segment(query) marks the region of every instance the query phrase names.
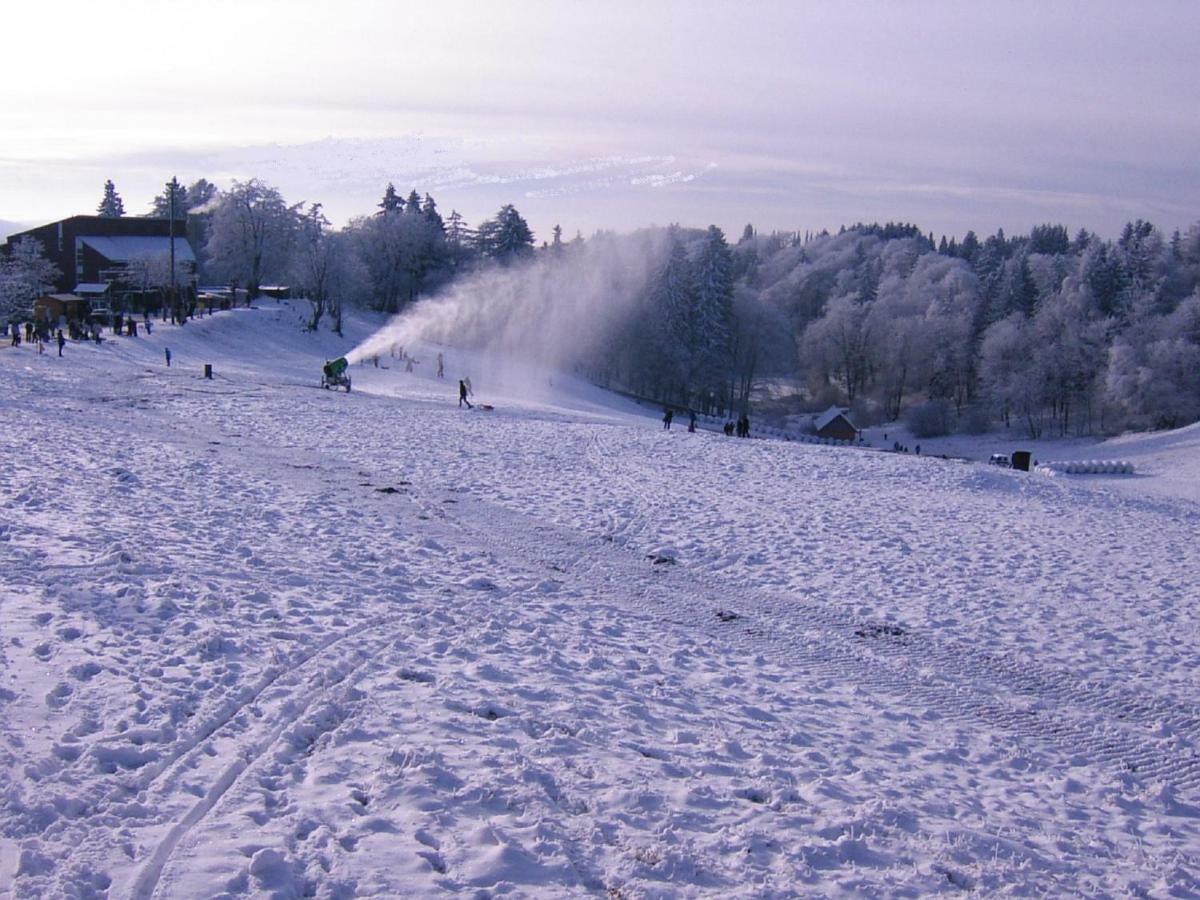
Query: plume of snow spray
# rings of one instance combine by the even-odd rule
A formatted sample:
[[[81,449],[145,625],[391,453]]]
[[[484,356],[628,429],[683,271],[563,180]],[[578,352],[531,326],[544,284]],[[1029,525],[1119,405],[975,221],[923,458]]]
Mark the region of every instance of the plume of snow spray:
[[[624,238],[600,234],[581,246],[568,245],[557,252],[545,252],[531,263],[487,269],[454,283],[442,292],[409,307],[346,355],[351,364],[375,356],[387,356],[392,348],[432,344],[480,350],[498,365],[506,360],[567,372],[596,357],[630,314],[663,250],[663,235],[657,232],[643,232]]]

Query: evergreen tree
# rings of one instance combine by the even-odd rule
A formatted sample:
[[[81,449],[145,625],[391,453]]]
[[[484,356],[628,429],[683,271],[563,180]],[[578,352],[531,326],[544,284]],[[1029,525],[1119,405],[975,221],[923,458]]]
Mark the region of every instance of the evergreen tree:
[[[1033,253],[1062,255],[1070,252],[1070,238],[1065,226],[1046,224],[1033,227],[1029,239],[1029,251]]]
[[[423,212],[421,198],[415,187],[408,196],[405,208],[405,212],[410,214],[419,215]]]
[[[187,188],[186,195],[189,212],[206,206],[216,198],[219,192],[215,185],[202,177]]]
[[[475,243],[476,237],[474,230],[469,227],[460,213],[453,209],[446,221],[445,234],[447,243],[454,247],[467,247]]]
[[[963,241],[959,246],[959,257],[973,264],[976,256],[980,248],[980,244],[974,230],[969,230],[964,237]]]
[[[733,318],[734,264],[732,253],[721,229],[713,225],[708,228],[693,267],[696,307],[692,317],[696,331],[696,357],[693,362],[693,387],[715,389],[723,384],[725,371],[728,367]]]
[[[106,180],[104,187],[104,192],[102,200],[97,209],[98,216],[108,218],[123,217],[125,212],[122,199],[117,193],[112,180]]]
[[[445,234],[445,224],[441,216],[436,207],[436,203],[430,194],[426,193],[423,206],[421,212],[430,225],[440,233]]]
[[[393,184],[389,182],[386,188],[385,193],[378,207],[380,210],[380,215],[385,215],[398,212],[403,209],[404,201],[399,197]]]
[[[509,204],[501,208],[496,217],[483,223],[478,230],[479,247],[482,254],[504,264],[532,256],[534,244],[534,237],[526,222],[513,205]]]
[[[694,318],[695,290],[692,269],[676,225],[669,230],[669,245],[666,258],[652,280],[648,300],[651,327],[646,335],[650,340],[648,365],[651,381],[656,385],[659,395],[673,400],[687,402],[693,360],[699,350]]]
[[[152,209],[151,216],[159,218],[170,218],[173,212],[175,218],[184,218],[190,207],[190,197],[187,189],[174,178],[165,184],[163,193],[156,196],[152,202]]]

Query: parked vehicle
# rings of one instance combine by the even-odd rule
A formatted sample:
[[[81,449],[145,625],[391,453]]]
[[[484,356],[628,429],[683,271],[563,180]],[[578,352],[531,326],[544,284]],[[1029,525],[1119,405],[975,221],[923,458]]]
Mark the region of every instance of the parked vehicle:
[[[1012,463],[1010,458],[1007,454],[994,453],[989,457],[988,462],[989,464],[1007,468],[1011,468]]]

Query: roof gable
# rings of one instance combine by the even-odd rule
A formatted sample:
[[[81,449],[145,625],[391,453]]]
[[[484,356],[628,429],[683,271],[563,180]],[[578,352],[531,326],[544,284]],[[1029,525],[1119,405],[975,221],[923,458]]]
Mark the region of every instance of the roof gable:
[[[832,406],[814,419],[814,427],[816,431],[820,431],[840,417],[844,419],[849,426],[857,431],[857,426],[856,428],[842,409],[836,406]]]

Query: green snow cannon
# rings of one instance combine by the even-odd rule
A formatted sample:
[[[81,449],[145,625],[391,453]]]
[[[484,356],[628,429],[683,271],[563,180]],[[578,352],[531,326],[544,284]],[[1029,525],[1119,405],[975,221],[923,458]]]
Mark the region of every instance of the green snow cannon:
[[[349,364],[344,356],[333,360],[327,360],[322,368],[322,388],[327,389],[335,387],[344,387],[348,394],[351,388],[351,379],[348,373]]]

